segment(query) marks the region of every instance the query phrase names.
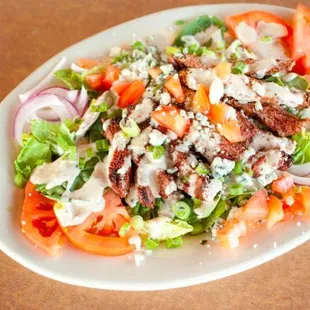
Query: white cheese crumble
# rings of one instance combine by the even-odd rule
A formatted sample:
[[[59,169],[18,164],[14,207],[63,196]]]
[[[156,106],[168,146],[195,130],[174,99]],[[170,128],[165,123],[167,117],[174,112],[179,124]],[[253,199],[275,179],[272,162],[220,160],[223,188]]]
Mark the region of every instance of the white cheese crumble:
[[[160,96],[160,104],[162,105],[166,105],[170,104],[171,100],[171,97],[169,93],[167,92],[163,92]]]
[[[128,239],[128,242],[130,245],[134,245],[136,248],[136,250],[140,250],[142,244],[142,240],[141,240],[140,236],[133,236]]]
[[[154,146],[158,146],[164,144],[167,138],[167,136],[159,131],[160,130],[154,129],[149,135],[149,143]]]
[[[211,167],[212,175],[216,178],[224,176],[228,174],[234,169],[235,163],[235,162],[230,160],[221,158],[219,157],[215,157],[211,164]]]

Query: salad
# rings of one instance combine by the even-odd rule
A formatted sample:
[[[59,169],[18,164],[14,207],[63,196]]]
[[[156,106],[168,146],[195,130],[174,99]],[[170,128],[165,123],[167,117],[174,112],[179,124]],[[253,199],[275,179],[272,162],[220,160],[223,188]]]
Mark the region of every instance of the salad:
[[[14,164],[16,186],[26,189],[21,220],[22,233],[35,245],[51,255],[56,255],[66,242],[88,253],[114,256],[126,254],[136,250],[153,250],[163,243],[168,249],[182,247],[184,236],[201,235],[202,243],[215,242],[226,248],[236,248],[247,233],[265,226],[270,230],[279,222],[310,214],[310,134],[307,130],[310,117],[309,75],[310,71],[310,48],[307,41],[310,37],[310,9],[299,4],[292,21],[288,22],[270,12],[254,11],[227,17],[224,22],[215,16],[204,15],[188,21],[179,20],[175,22],[173,40],[157,36],[134,41],[129,45],[113,47],[104,59],[82,58],[68,65],[66,58],[62,58],[44,80],[27,92],[19,96],[20,102],[14,119],[14,136],[21,148]]]

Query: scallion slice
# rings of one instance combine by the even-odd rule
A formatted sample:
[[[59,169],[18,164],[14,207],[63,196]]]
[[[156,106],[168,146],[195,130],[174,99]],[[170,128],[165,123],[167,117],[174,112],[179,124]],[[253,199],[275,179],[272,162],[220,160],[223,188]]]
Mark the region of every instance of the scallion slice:
[[[132,226],[128,223],[124,223],[121,227],[118,233],[120,237],[124,237],[127,233],[131,227]]]
[[[233,171],[235,175],[239,175],[242,174],[243,170],[242,168],[242,164],[241,161],[237,161],[235,164],[235,166],[233,170]]]
[[[97,151],[108,151],[109,149],[109,145],[108,140],[104,139],[100,139],[102,140],[97,140],[95,143]]]
[[[191,213],[191,208],[183,201],[178,201],[177,203],[173,205],[172,210],[176,217],[182,220],[187,220]]]
[[[131,225],[134,229],[138,231],[142,229],[144,225],[144,221],[142,217],[138,215],[137,215],[133,217],[132,217],[131,221]]]
[[[247,64],[243,62],[237,62],[232,68],[232,73],[238,75],[243,74],[245,73],[247,68]]]
[[[165,242],[166,243],[166,247],[170,249],[173,248],[178,248],[182,246],[183,242],[183,240],[181,236],[179,236],[179,237],[167,239]]]
[[[305,91],[309,88],[309,82],[304,77],[300,76],[296,76],[295,78],[290,81],[289,81],[287,85],[290,87],[293,87],[300,90]]]
[[[230,195],[235,196],[241,195],[243,192],[243,185],[239,183],[235,183],[237,184],[233,184],[230,186],[229,193]]]
[[[152,250],[157,247],[159,246],[159,241],[157,239],[153,239],[147,238],[149,239],[145,239],[143,242],[144,247],[148,250]]]
[[[201,175],[209,175],[207,174],[211,171],[202,163],[199,163],[197,167],[195,168],[195,172],[196,172]]]
[[[135,121],[129,118],[126,122],[124,119],[120,122],[120,126],[123,132],[129,137],[135,137],[139,135],[141,131],[139,127]]]

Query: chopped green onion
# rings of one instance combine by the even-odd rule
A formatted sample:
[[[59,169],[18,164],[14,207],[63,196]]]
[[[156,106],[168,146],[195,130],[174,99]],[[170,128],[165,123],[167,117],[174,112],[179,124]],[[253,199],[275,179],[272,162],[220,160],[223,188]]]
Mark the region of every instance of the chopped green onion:
[[[287,84],[289,87],[293,87],[300,90],[305,91],[309,88],[309,82],[305,78],[300,76],[296,76],[296,77],[287,83]]]
[[[86,151],[87,157],[88,158],[94,157],[94,152],[92,148],[88,148]]]
[[[179,237],[167,239],[165,242],[166,243],[166,247],[170,249],[173,248],[178,248],[182,246],[183,242],[183,240],[181,236],[179,236]]]
[[[243,62],[237,62],[232,68],[232,73],[237,75],[242,74],[245,72],[247,68],[247,64]]]
[[[128,223],[124,223],[121,227],[118,233],[120,237],[124,237],[127,233],[131,227],[132,226]]]
[[[196,198],[194,198],[193,201],[193,207],[194,209],[197,208],[201,207],[202,201],[200,199]]]
[[[131,221],[131,225],[134,229],[138,231],[142,229],[144,225],[144,221],[142,217],[138,215],[137,215],[133,217],[132,217]]]
[[[208,175],[209,171],[210,172],[208,168],[202,163],[199,163],[197,167],[195,168],[195,172],[196,172],[201,175]]]
[[[177,203],[173,205],[172,210],[176,217],[182,220],[187,220],[191,213],[191,209],[185,202],[181,201],[178,201]]]
[[[129,118],[127,122],[126,123],[124,119],[120,122],[120,126],[123,132],[129,137],[135,137],[139,135],[141,131],[139,127],[135,121]],[[128,123],[129,121],[129,125],[127,125]]]
[[[110,111],[106,113],[108,114],[107,116],[109,119],[120,118],[122,117],[122,109],[114,109],[112,110],[108,110]]]
[[[82,171],[83,170],[85,166],[86,160],[86,159],[82,157],[80,158],[79,159],[79,167]]]
[[[162,157],[164,154],[165,150],[163,146],[154,146],[153,151],[153,157],[154,159],[158,159]]]
[[[216,53],[205,47],[202,47],[201,50],[201,56],[207,56],[212,58],[216,57]]]
[[[182,176],[180,179],[181,182],[183,183],[187,183],[189,180],[189,176]]]
[[[179,48],[172,46],[167,46],[166,49],[166,54],[169,56],[174,54],[181,53],[181,52],[180,48]]]
[[[177,20],[176,22],[175,20],[175,25],[179,26],[184,24],[186,22],[183,20]]]
[[[23,177],[25,176],[21,175],[23,174],[17,173],[14,178],[14,181],[17,186],[21,188],[25,186],[27,182],[27,179]]]
[[[271,42],[272,41],[272,37],[270,36],[262,36],[264,37],[260,37],[260,41],[267,42]]]
[[[239,183],[235,183],[237,184],[233,184],[230,186],[229,193],[230,195],[235,196],[241,195],[243,192],[243,185]]]
[[[280,77],[274,76],[270,76],[272,77],[268,77],[268,78],[264,80],[267,82],[272,82],[278,84],[280,86],[284,86],[284,84]]]
[[[96,104],[96,99],[93,99],[91,104],[91,108],[90,106],[92,112],[106,112],[108,108],[108,107],[106,102],[103,102],[99,105]]]
[[[241,161],[237,161],[236,163],[235,161],[235,166],[233,170],[233,171],[235,175],[239,175],[242,174],[243,170],[242,168],[242,164]]]
[[[145,46],[143,42],[139,41],[135,41],[132,45],[132,49],[136,49],[144,52],[145,50]]]
[[[200,234],[205,231],[205,229],[202,223],[198,221],[197,222],[191,223],[191,224],[193,228],[193,229],[190,234],[192,235],[196,235]]]
[[[249,176],[253,176],[253,170],[251,168],[247,167],[246,166],[245,171]]]
[[[157,247],[159,246],[159,241],[157,239],[153,239],[147,238],[149,239],[145,239],[143,242],[144,247],[148,250],[152,250]]]
[[[97,151],[108,151],[109,149],[109,145],[108,140],[104,139],[100,139],[102,140],[97,140],[95,143]]]

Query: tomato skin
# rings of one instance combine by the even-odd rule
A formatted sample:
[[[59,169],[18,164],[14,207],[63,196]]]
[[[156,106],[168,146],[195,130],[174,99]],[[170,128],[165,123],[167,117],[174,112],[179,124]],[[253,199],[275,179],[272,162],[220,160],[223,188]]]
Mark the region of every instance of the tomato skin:
[[[269,211],[267,203],[267,191],[264,189],[262,189],[258,191],[254,193],[254,194],[242,208],[244,218],[248,220],[261,220],[267,218]]]
[[[130,82],[123,82],[115,84],[114,84],[112,88],[119,96],[133,83]]]
[[[128,243],[128,239],[129,235],[123,238],[118,237],[118,232],[122,225],[130,220],[130,218],[126,209],[123,205],[119,197],[111,190],[105,194],[106,204],[104,210],[99,212],[93,213],[80,225],[67,227],[62,227],[62,230],[72,245],[84,251],[95,254],[106,256],[117,256],[126,254],[131,252],[136,248]]]
[[[106,68],[104,77],[102,82],[102,86],[105,90],[109,90],[112,86],[113,83],[119,79],[120,72],[118,68],[112,65],[110,65]]]
[[[288,174],[286,174],[277,179],[272,182],[272,191],[276,193],[278,193],[282,195],[286,194],[294,185],[294,180],[292,175]]]
[[[224,81],[224,79],[225,81],[231,72],[232,64],[227,62],[222,62],[213,68],[213,72],[215,73],[217,77]]]
[[[153,68],[149,68],[148,71],[149,75],[154,79],[156,79],[162,72],[162,70],[158,67],[151,67]]]
[[[184,134],[188,131],[190,126],[190,122],[186,117],[182,116],[179,109],[173,106],[164,106],[159,109],[152,112],[151,117],[156,121],[162,126],[176,133],[179,137],[183,137]]]
[[[95,90],[103,90],[104,88],[103,82],[105,75],[102,73],[98,73],[96,74],[91,74],[86,76],[85,78],[86,82],[90,88],[94,89]]]
[[[277,223],[283,220],[284,216],[283,205],[282,201],[276,197],[272,195],[271,194],[268,198],[268,202],[269,214],[267,220],[267,228],[270,229]]]
[[[98,66],[98,61],[92,59],[86,58],[80,58],[77,63],[78,66],[83,68],[86,69],[90,69],[96,66],[97,64]]]
[[[173,97],[176,99],[177,103],[182,103],[185,101],[185,97],[183,89],[181,83],[177,74],[173,76],[170,76],[167,78],[165,83],[164,86],[168,91],[171,95]]]
[[[211,103],[210,103],[208,95],[206,89],[203,85],[199,85],[197,90],[194,96],[192,104],[193,108],[193,111],[198,112],[205,114],[207,114],[209,111],[211,107]]]
[[[136,104],[138,101],[142,96],[145,90],[145,87],[143,82],[139,80],[135,80],[128,88],[125,89],[121,95],[117,105],[121,108],[126,108],[127,106]]]
[[[21,221],[22,231],[29,240],[38,247],[45,251],[48,255],[54,256],[58,254],[65,240],[65,238],[59,226],[53,209],[54,201],[47,198],[42,195],[35,190],[35,185],[29,182],[28,182],[25,189],[25,198],[23,206]]]
[[[310,74],[310,48],[308,42],[310,38],[310,9],[303,5],[299,4],[296,9],[293,19],[293,38],[292,55],[296,62],[296,63],[293,69],[296,73],[303,75]]]
[[[230,120],[222,124],[218,124],[217,128],[220,134],[225,137],[228,141],[232,143],[241,142],[245,140],[241,133],[240,127],[238,121],[236,120]]]

